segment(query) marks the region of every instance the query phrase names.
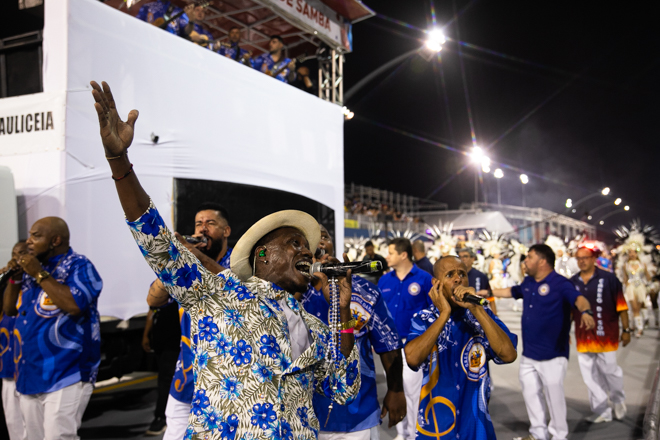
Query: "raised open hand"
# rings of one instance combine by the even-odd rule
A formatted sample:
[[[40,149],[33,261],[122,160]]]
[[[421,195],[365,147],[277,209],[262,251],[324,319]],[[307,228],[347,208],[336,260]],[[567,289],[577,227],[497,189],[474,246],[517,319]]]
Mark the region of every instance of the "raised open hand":
[[[122,121],[118,114],[113,96],[109,86],[105,81],[102,83],[103,89],[94,80],[89,83],[93,88],[92,92],[95,102],[94,106],[97,112],[99,119],[100,133],[105,151],[106,157],[115,157],[123,155],[131,145],[134,134],[134,126],[139,114],[138,110],[131,110],[128,115],[126,122]]]

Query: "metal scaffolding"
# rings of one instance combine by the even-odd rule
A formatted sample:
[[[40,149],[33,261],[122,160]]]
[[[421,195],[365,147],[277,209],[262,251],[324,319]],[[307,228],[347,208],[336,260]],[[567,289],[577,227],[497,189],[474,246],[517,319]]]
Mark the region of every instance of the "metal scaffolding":
[[[343,68],[344,54],[334,49],[327,47],[319,48],[318,55],[318,62],[319,66],[318,73],[319,95],[320,98],[338,105],[343,106]]]

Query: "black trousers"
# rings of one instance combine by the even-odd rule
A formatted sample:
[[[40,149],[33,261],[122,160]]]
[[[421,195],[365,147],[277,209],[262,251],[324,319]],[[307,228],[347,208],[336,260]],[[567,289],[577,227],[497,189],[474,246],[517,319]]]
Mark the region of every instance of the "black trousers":
[[[172,380],[173,378],[179,353],[179,351],[168,350],[164,350],[156,353],[158,370],[157,389],[158,394],[157,399],[155,413],[155,417],[165,418],[165,411]]]

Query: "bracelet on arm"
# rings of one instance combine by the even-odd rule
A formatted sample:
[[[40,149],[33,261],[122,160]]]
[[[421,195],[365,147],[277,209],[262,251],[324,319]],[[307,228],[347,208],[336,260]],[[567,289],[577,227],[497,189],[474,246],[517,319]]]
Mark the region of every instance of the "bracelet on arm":
[[[131,163],[129,170],[121,177],[117,178],[113,176],[111,176],[114,181],[119,181],[125,178],[130,175],[133,171],[133,164]]]
[[[107,157],[106,155],[106,159],[109,160],[113,160],[118,159],[125,156],[126,153],[124,152],[117,156],[111,157]]]
[[[357,323],[355,317],[347,322],[341,322],[340,324],[340,328],[342,332],[347,331],[345,330],[350,330],[350,332],[354,332],[352,331]]]
[[[16,281],[12,279],[11,280],[10,278],[9,283],[14,285],[18,285],[22,284],[23,281],[22,280]]]
[[[590,308],[588,309],[587,309],[581,312],[581,314],[585,314],[585,313],[593,317],[593,312],[591,308]]]
[[[351,329],[345,329],[341,330],[341,333],[347,333],[354,334],[354,328],[349,328]]]

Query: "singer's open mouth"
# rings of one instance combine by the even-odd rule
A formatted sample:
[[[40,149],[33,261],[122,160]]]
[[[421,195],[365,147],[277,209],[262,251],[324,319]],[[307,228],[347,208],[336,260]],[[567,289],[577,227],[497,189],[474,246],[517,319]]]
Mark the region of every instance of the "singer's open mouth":
[[[295,264],[295,268],[300,272],[309,277],[311,277],[310,273],[309,273],[311,266],[311,262],[306,260],[301,260],[303,261],[300,261]]]

